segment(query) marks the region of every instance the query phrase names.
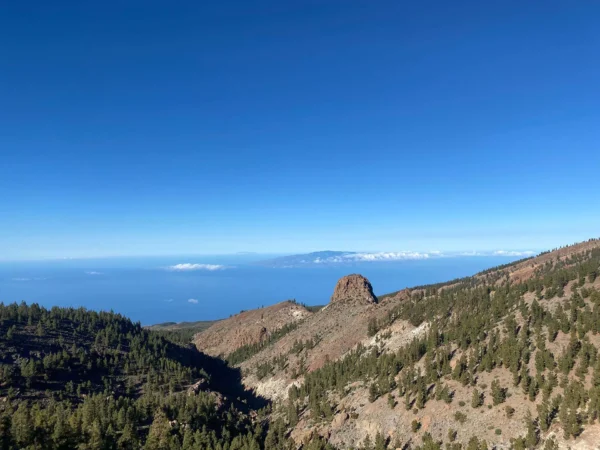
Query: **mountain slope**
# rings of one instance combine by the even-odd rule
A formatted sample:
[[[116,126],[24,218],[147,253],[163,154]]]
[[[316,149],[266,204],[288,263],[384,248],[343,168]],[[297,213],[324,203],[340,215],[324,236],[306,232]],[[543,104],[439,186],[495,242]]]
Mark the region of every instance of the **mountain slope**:
[[[329,305],[313,313],[294,301],[245,312],[217,323],[195,337],[197,345],[227,357],[227,362],[205,354],[190,345],[179,345],[168,335],[146,329],[117,314],[64,308],[47,309],[25,304],[0,305],[0,449],[179,449],[266,450],[285,449],[326,450],[342,449],[381,450],[386,448],[447,449],[596,448],[600,433],[600,241],[592,240],[449,282],[411,288],[375,298],[368,280],[355,274],[340,280]]]
[[[229,368],[223,361],[203,355],[192,346],[180,346],[116,314],[67,308],[44,309],[35,304],[22,304],[0,305],[0,448],[61,449],[135,449],[219,448],[235,444],[235,448],[254,449],[262,448],[266,437],[285,446],[283,435],[267,431],[255,410],[267,404],[242,388],[239,371]]]
[[[440,287],[425,287],[411,293],[412,301],[403,304],[376,327],[380,329],[372,345],[357,349],[348,356],[307,375],[298,389],[292,388],[291,396],[300,415],[293,434],[298,440],[313,432],[329,436],[330,441],[342,447],[355,446],[367,436],[374,440],[378,433],[404,444],[452,440],[467,445],[473,436],[501,448],[538,445],[543,439],[554,439],[563,447],[575,443],[582,448],[597,439],[599,428],[594,424],[600,399],[600,369],[597,333],[600,329],[600,285],[597,278],[600,256],[597,240],[543,255],[539,259],[523,262]],[[403,334],[394,328],[399,320],[407,320],[414,326],[429,326],[427,334],[397,350],[388,348],[388,342]],[[502,281],[506,274],[518,282]]]
[[[226,356],[243,347],[247,347],[249,352],[253,347],[273,339],[278,335],[294,328],[296,324],[313,314],[307,308],[292,301],[285,301],[268,307],[247,311],[243,311],[229,318],[217,322],[204,331],[194,336],[194,343],[200,351],[213,356]]]
[[[246,384],[260,393],[276,400],[275,417],[284,417],[293,438],[299,443],[314,436],[323,436],[340,448],[360,448],[366,438],[391,445],[436,448],[440,440],[457,449],[459,444],[475,448],[477,438],[499,448],[522,448],[555,443],[561,447],[577,445],[581,448],[596,439],[600,429],[595,423],[600,404],[600,377],[599,340],[596,335],[600,330],[600,240],[591,240],[461,279],[435,285],[416,287],[381,297],[378,303],[334,302],[300,323],[297,328],[240,363]]]

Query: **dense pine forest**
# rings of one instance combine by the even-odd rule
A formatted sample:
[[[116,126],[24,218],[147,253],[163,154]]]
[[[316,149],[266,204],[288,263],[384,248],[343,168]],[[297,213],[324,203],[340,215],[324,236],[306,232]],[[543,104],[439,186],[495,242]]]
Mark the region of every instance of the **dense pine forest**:
[[[199,449],[246,449],[279,448],[285,438],[270,432],[265,417],[269,405],[241,389],[239,373],[219,360],[205,356],[190,345],[179,345],[165,338],[162,333],[151,332],[117,314],[66,308],[44,309],[35,304],[0,304],[0,448],[5,449]]]

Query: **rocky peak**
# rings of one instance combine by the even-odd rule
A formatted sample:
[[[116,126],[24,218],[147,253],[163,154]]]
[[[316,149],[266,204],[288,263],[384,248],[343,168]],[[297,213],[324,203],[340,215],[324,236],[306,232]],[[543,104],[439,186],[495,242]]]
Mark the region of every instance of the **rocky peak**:
[[[343,277],[338,281],[331,299],[331,303],[345,301],[354,300],[366,303],[377,303],[377,299],[373,293],[372,286],[368,279],[361,275],[357,274],[352,274]]]

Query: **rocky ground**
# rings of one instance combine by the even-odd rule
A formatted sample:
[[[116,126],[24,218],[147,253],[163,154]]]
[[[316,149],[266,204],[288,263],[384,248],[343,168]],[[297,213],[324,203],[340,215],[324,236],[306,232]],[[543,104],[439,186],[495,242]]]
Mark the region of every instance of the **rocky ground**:
[[[258,343],[268,338],[270,334],[288,324],[304,320],[313,314],[303,306],[291,301],[286,301],[271,306],[242,312],[231,317],[217,322],[206,330],[194,336],[194,342],[198,349],[211,356],[225,356],[245,345]]]

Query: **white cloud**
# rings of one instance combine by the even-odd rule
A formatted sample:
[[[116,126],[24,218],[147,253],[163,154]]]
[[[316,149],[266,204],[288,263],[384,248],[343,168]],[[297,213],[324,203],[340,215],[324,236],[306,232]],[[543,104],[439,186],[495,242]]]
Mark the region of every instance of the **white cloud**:
[[[476,251],[468,251],[464,252],[457,254],[457,256],[486,256],[486,254],[482,252]]]
[[[190,298],[189,300],[188,298],[188,303],[194,304],[198,304],[198,300],[196,299]]]
[[[166,299],[165,302],[170,303],[171,303],[175,300],[171,298],[170,299]]]
[[[525,257],[534,255],[536,253],[533,251],[512,251],[498,250],[493,253],[496,256],[520,256]]]
[[[102,275],[102,273],[101,272],[93,271],[86,271],[85,273],[89,275]]]
[[[409,260],[420,259],[426,259],[431,256],[427,253],[423,253],[408,251],[404,251],[400,252],[386,252],[364,253],[352,253],[324,258],[319,257],[311,262],[318,264],[334,263],[357,262],[389,261]],[[441,253],[437,252],[436,251],[435,256],[441,256]]]
[[[352,260],[361,261],[392,261],[397,260],[420,259],[426,259],[431,256],[427,253],[423,253],[408,251],[402,251],[400,252],[389,252],[367,253],[359,253],[348,255]]]
[[[46,277],[36,277],[32,278],[20,277],[16,277],[18,278],[13,278],[10,280],[15,281],[21,282],[34,281],[41,281],[49,279]]]
[[[175,271],[190,271],[203,270],[214,271],[228,268],[226,266],[213,264],[204,264],[184,263],[168,266],[166,270]]]

